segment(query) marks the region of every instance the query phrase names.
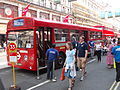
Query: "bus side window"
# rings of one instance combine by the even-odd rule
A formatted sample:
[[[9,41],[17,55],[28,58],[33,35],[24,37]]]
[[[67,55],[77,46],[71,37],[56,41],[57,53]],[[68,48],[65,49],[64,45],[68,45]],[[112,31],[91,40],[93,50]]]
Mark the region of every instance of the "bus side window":
[[[26,41],[26,46],[25,44],[26,48],[31,48],[31,44],[30,41]]]

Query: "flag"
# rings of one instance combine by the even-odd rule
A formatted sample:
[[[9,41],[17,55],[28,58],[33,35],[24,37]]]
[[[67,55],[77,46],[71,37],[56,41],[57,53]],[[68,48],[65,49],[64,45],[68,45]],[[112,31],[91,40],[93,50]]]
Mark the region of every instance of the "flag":
[[[25,16],[27,12],[30,5],[30,3],[23,9],[22,14],[22,16]]]
[[[64,18],[63,22],[65,23],[69,23],[68,22],[70,15],[68,15]]]

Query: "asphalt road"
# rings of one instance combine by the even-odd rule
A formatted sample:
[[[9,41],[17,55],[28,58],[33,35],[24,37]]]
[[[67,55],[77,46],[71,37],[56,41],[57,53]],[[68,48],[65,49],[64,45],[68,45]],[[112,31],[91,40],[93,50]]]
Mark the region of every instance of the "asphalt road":
[[[102,62],[100,63],[99,64],[96,60],[87,64],[87,76],[86,76],[84,81],[80,81],[80,73],[78,70],[77,75],[74,88],[72,89],[75,90],[120,90],[120,83],[115,83],[115,69],[107,69],[106,66],[106,62],[105,57],[106,56],[102,57]],[[67,77],[64,81],[60,81],[61,68],[55,71],[57,79],[57,82],[52,82],[46,81],[46,75],[45,71],[47,70],[43,70],[41,71],[40,80],[37,80],[36,77],[36,72],[29,71],[20,69],[16,69],[17,83],[17,85],[21,87],[22,89],[23,90],[67,90],[68,86],[68,81]],[[0,70],[0,76],[6,89],[7,90],[12,84],[12,75],[11,68],[6,68],[8,69],[4,69]],[[39,85],[35,88],[34,88],[37,85]],[[33,88],[35,89],[29,89],[32,88]]]

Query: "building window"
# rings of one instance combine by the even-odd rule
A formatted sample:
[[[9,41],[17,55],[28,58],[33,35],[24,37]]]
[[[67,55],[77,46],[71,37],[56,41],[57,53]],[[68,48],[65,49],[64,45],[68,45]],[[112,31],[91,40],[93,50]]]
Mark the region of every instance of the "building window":
[[[41,6],[45,6],[45,0],[40,0],[40,4]]]
[[[53,4],[55,5],[55,10],[57,10],[57,4]]]
[[[52,2],[50,2],[50,7],[52,10]]]
[[[28,9],[27,14],[26,12],[26,16],[31,17],[37,17],[37,11]],[[23,9],[24,9],[24,8],[23,7]]]
[[[40,12],[40,18],[43,19],[49,20],[50,18],[50,14],[42,12]]]
[[[52,17],[53,22],[54,21],[60,21],[60,16],[54,15]]]
[[[39,5],[39,0],[33,0],[33,3]]]
[[[62,12],[65,12],[65,7],[62,7]]]
[[[4,17],[11,18],[18,17],[18,7],[16,6],[11,5],[2,3],[0,3],[0,17]]]

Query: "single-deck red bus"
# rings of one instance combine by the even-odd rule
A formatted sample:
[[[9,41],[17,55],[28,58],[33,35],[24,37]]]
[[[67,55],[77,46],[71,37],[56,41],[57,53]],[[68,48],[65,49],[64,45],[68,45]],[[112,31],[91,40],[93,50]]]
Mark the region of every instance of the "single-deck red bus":
[[[11,42],[12,42],[16,43],[17,47],[17,63],[15,66],[15,67],[29,70],[36,71],[39,69],[47,68],[46,67],[46,63],[45,54],[47,49],[51,47],[49,46],[54,43],[56,46],[56,48],[59,52],[60,56],[59,60],[56,60],[56,66],[62,66],[64,62],[65,58],[65,53],[66,49],[65,44],[66,46],[66,42],[71,41],[73,37],[76,38],[77,41],[79,41],[79,37],[82,35],[83,36],[85,36],[85,40],[86,42],[92,39],[93,40],[102,40],[102,30],[94,28],[95,27],[88,27],[77,25],[65,23],[56,22],[52,21],[47,21],[34,18],[30,17],[18,17],[9,21],[7,27],[7,45]],[[10,56],[9,47],[7,49],[7,54],[8,54],[7,58],[8,60],[8,64],[11,65],[9,60]]]
[[[112,39],[110,38],[115,37],[114,29],[113,28],[109,28],[104,26],[93,26],[100,29],[102,29],[102,34],[103,32],[102,36],[103,34],[103,39],[110,39],[108,38]]]

